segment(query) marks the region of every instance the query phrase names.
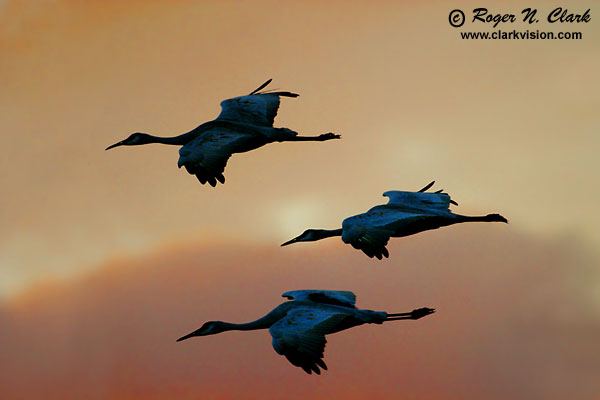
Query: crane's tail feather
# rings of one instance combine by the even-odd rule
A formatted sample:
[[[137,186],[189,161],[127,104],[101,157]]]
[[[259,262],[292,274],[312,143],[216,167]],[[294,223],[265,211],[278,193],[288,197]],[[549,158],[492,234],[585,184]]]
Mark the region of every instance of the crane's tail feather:
[[[279,96],[290,97],[297,97],[300,95],[295,93],[286,91],[275,91],[278,89],[273,89],[275,90],[270,90],[264,91],[257,93],[255,93],[255,95],[272,94]]]
[[[455,201],[451,199],[449,199],[449,203],[454,205],[458,206],[458,203]],[[438,194],[443,193],[443,189],[440,189],[433,193]]]
[[[275,92],[265,93],[268,94],[274,94],[280,96],[286,97],[290,97],[294,98],[299,96],[300,95],[292,92],[284,91],[280,91],[282,92]]]
[[[425,192],[434,185],[435,181],[433,181],[418,191],[419,192]],[[458,203],[455,201],[451,199],[450,198],[449,202],[454,205],[458,206]],[[443,193],[443,189],[440,189],[434,192],[435,194],[439,194]]]
[[[256,89],[250,93],[249,94],[249,95],[253,95],[255,94],[268,85],[272,80],[273,79],[268,79],[266,82],[261,85]]]
[[[251,95],[272,94],[274,94],[278,96],[289,97],[297,97],[300,95],[298,94],[286,91],[276,91],[277,89],[268,90],[264,91],[261,92],[261,90],[271,83],[272,79],[268,79],[268,80],[256,89],[250,93],[248,94]]]
[[[420,190],[417,192],[424,192],[430,188],[434,185],[435,181],[433,181],[431,182]]]

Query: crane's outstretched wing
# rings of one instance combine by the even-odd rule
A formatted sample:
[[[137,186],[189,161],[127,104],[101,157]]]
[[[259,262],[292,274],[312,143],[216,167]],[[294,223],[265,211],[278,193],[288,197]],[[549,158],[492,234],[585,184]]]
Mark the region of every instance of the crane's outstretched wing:
[[[363,251],[367,256],[371,258],[375,257],[380,260],[384,257],[389,258],[389,253],[386,246],[390,238],[394,234],[394,230],[388,228],[383,223],[378,226],[373,222],[368,220],[368,212],[357,216],[346,218],[342,224],[342,240],[346,243],[350,244],[356,249]]]
[[[328,369],[323,360],[326,341],[325,335],[332,331],[348,316],[344,313],[324,310],[318,310],[308,307],[298,307],[289,311],[286,316],[271,326],[269,330],[273,339],[272,344],[277,353],[286,357],[290,363],[301,368],[309,374],[313,372],[320,374],[320,368]]]
[[[454,201],[453,201],[447,193],[443,193],[443,188],[433,193],[426,193],[426,191],[434,185],[435,181],[434,180],[417,192],[403,191],[388,191],[383,193],[383,196],[387,196],[389,199],[387,205],[395,206],[409,210],[415,211],[413,210],[436,212],[449,212],[449,204],[459,205]]]
[[[298,290],[294,291],[289,291],[281,295],[291,300],[302,301],[300,300],[306,300],[320,303],[337,305],[355,308],[356,297],[354,293],[347,291],[321,290]]]
[[[356,249],[363,251],[368,257],[380,259],[389,257],[389,253],[386,246],[390,238],[398,236],[399,232],[408,227],[413,226],[419,221],[440,215],[452,214],[448,211],[434,211],[430,208],[426,210],[420,208],[403,206],[390,202],[391,204],[376,206],[364,213],[346,218],[342,223],[342,239],[344,243],[350,244]],[[415,233],[420,230],[418,229],[411,233]]]
[[[380,259],[389,257],[389,253],[385,246],[391,237],[402,237],[452,224],[456,216],[448,210],[448,201],[438,202],[433,201],[425,203],[409,202],[395,202],[391,200],[387,205],[376,206],[362,214],[346,218],[342,224],[342,239],[345,243],[350,244],[355,248],[361,250],[368,256]],[[422,195],[435,193],[417,193]],[[409,192],[399,192],[403,193],[414,194]]]
[[[385,246],[391,237],[398,237],[411,235],[422,231],[434,229],[447,225],[455,216],[449,209],[450,204],[456,204],[447,193],[443,194],[441,190],[431,193],[425,193],[435,182],[431,182],[418,192],[400,191],[388,191],[382,194],[390,198],[386,205],[375,206],[366,212],[345,219],[342,224],[342,240],[357,249],[361,250],[368,256],[380,259],[389,257],[389,253]]]
[[[435,181],[432,181],[424,187],[417,192],[425,192],[434,185]],[[450,204],[458,205],[458,203],[451,199],[449,200]],[[443,189],[440,189],[434,192],[436,194],[443,193]]]
[[[390,199],[386,205],[400,207],[409,210],[416,210],[428,212],[449,212],[449,205],[453,202],[448,194],[444,193],[429,193],[419,192],[397,191],[388,191],[382,194]]]
[[[223,128],[215,128],[204,132],[199,136],[182,147],[179,151],[180,156],[178,163],[179,167],[184,166],[189,173],[196,176],[200,183],[204,184],[208,182],[211,186],[215,187],[218,181],[224,184],[225,180],[223,173],[229,159],[232,154],[245,148],[252,147],[254,141],[256,141],[255,145],[258,147],[265,143],[264,139],[251,134],[245,134]]]
[[[258,92],[269,84],[271,80],[269,80],[247,96],[241,96],[225,100],[221,102],[222,111],[216,120],[225,120],[238,122],[261,126],[272,127],[280,104],[280,96],[287,97],[298,97],[298,94],[285,91],[275,92]]]
[[[264,93],[237,97],[225,100],[221,104],[222,110],[216,120],[224,120],[233,121],[261,126],[272,127],[280,104],[280,96],[297,97],[297,94],[286,92],[275,92],[271,93]]]

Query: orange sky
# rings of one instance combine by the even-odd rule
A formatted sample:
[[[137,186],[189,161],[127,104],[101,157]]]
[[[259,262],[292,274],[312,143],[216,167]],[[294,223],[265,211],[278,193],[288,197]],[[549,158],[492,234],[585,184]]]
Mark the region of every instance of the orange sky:
[[[40,364],[33,389],[53,387],[60,398],[63,380],[82,372],[81,356],[96,363],[73,394],[89,385],[109,397],[136,397],[125,390],[134,379],[142,394],[167,393],[146,378],[192,395],[201,390],[170,371],[206,385],[211,376],[224,379],[237,367],[250,386],[258,373],[283,384],[314,382],[305,392],[337,393],[338,382],[356,382],[356,393],[373,393],[375,387],[392,398],[398,378],[411,387],[412,398],[505,398],[526,392],[525,398],[544,398],[580,390],[559,378],[566,374],[597,375],[598,355],[587,347],[589,333],[598,330],[600,292],[597,277],[600,214],[598,181],[600,33],[595,16],[584,26],[541,25],[539,29],[583,31],[583,41],[464,41],[446,21],[453,6],[441,1],[422,4],[399,2],[252,2],[138,1],[0,0],[0,118],[1,124],[0,195],[0,303],[11,330],[10,348],[20,349],[20,364],[15,368],[11,391],[30,386],[20,373]],[[370,308],[437,306],[440,313],[411,327],[398,327],[404,346],[372,357],[382,361],[379,370],[351,351],[327,350],[333,369],[317,383],[302,376],[271,350],[265,332],[247,335],[241,357],[228,348],[240,337],[234,334],[211,338],[211,371],[197,370],[201,343],[161,348],[156,356],[146,353],[210,317],[245,321],[274,307],[283,291],[306,287],[356,290],[360,305]],[[300,98],[283,100],[275,123],[308,135],[332,131],[344,135],[340,142],[275,144],[231,158],[225,172],[227,184],[214,188],[203,186],[177,166],[177,148],[157,145],[104,151],[105,147],[137,131],[166,136],[184,132],[218,115],[220,100],[250,91],[270,77],[274,87],[301,93]],[[511,221],[509,226],[452,227],[395,242],[384,264],[369,260],[336,239],[290,249],[277,246],[309,227],[336,228],[347,217],[384,202],[384,190],[417,190],[434,179],[461,205],[454,210],[466,214],[502,213]],[[396,331],[368,327],[334,337],[339,350],[372,340],[394,343]],[[522,299],[536,299],[536,321],[506,319],[510,308],[525,312],[529,304]],[[467,252],[481,246],[497,256],[491,269]],[[227,260],[207,282],[201,277],[215,266],[221,246],[230,246]],[[409,356],[402,377],[375,374],[392,366]],[[500,321],[490,320],[481,308],[491,292]],[[516,2],[493,2],[488,8],[518,13],[524,6]],[[462,326],[458,307],[485,322]],[[139,325],[152,331],[143,341],[130,317],[139,311]],[[171,267],[198,281],[169,281]],[[37,319],[52,325],[52,334],[35,335]],[[130,357],[123,361],[103,357],[115,346]],[[475,339],[486,341],[483,356],[466,347]],[[578,392],[583,400],[599,393],[591,382]],[[210,391],[232,397],[239,391],[214,384]],[[485,376],[468,386],[480,363],[489,366]],[[248,250],[252,257],[240,282],[239,264]],[[571,10],[584,12],[592,2],[570,2]],[[131,370],[149,356],[153,370]],[[242,311],[238,292],[255,296]],[[115,328],[126,324],[128,339],[122,344]],[[198,308],[208,299],[219,308],[218,316],[208,312],[216,307]],[[513,359],[509,350],[515,342],[524,356]],[[105,342],[96,323],[113,332]],[[136,301],[122,311],[116,299]],[[568,319],[584,303],[582,319]],[[516,283],[518,297],[501,289]],[[543,1],[526,4],[549,12]],[[526,374],[525,369],[540,367],[540,376]],[[276,271],[285,271],[286,278],[268,279]],[[463,2],[465,12],[482,4]],[[251,277],[259,289],[243,286]],[[152,311],[166,303],[153,321]],[[434,376],[433,387],[421,383]],[[509,381],[513,392],[502,393]],[[218,351],[229,351],[223,361]]]
[[[113,254],[140,254],[159,244],[205,234],[278,244],[309,226],[337,227],[344,217],[363,211],[382,201],[381,192],[392,189],[418,189],[434,178],[457,200],[463,213],[503,212],[516,229],[547,236],[574,234],[593,245],[598,243],[597,177],[598,115],[599,97],[597,71],[600,64],[597,23],[582,26],[584,41],[479,42],[459,40],[457,32],[446,24],[448,7],[440,3],[420,6],[381,2],[374,6],[359,2],[351,7],[306,3],[276,7],[270,2],[235,3],[99,2],[51,1],[32,4],[15,0],[0,7],[0,60],[2,139],[3,149],[0,262],[9,275],[0,285],[4,297],[39,279],[64,278],[94,267]],[[284,100],[276,123],[308,135],[331,131],[343,134],[341,142],[277,144],[231,158],[226,172],[227,184],[216,189],[203,187],[177,168],[177,149],[159,145],[103,151],[106,146],[138,130],[165,136],[180,133],[216,116],[222,99],[250,91],[270,76],[275,86],[301,93],[300,98]]]
[[[38,288],[6,304],[0,313],[3,336],[0,346],[4,361],[0,367],[0,385],[6,398],[210,398],[227,399],[254,398],[273,399],[338,398],[361,399],[371,395],[383,399],[596,399],[600,394],[600,354],[597,344],[600,327],[594,281],[598,281],[597,259],[573,241],[538,241],[515,233],[505,226],[466,225],[396,240],[390,247],[392,259],[376,263],[334,241],[320,243],[310,251],[306,246],[282,250],[269,246],[192,243],[155,251],[142,257],[114,259],[94,273],[65,285]],[[399,312],[423,306],[436,307],[437,313],[421,320],[360,327],[329,336],[324,358],[330,369],[320,376],[308,375],[274,352],[268,331],[232,332],[176,343],[175,339],[210,320],[245,322],[258,318],[282,302],[281,292],[299,288],[351,289],[356,292],[358,307]]]

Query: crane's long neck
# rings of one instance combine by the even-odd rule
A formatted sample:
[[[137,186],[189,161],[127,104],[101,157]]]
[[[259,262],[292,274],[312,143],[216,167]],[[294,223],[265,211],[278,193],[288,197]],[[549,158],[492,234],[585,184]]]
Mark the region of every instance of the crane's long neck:
[[[184,145],[189,142],[192,138],[190,137],[189,132],[187,133],[172,137],[162,137],[145,134],[145,138],[144,142],[139,144],[159,143],[161,144],[176,145]]]
[[[320,239],[329,238],[327,237],[341,236],[342,234],[342,227],[338,229],[329,230],[325,229],[321,229],[317,230]]]
[[[294,243],[303,242],[315,241],[330,237],[342,235],[342,228],[332,230],[322,229],[309,229],[304,232],[299,236],[288,241],[282,244],[281,246],[286,246]]]
[[[286,314],[277,309],[276,309],[266,315],[256,320],[251,322],[238,324],[236,323],[221,322],[222,330],[235,330],[242,331],[253,330],[266,329],[268,328],[284,316]]]
[[[225,331],[231,330],[244,331],[266,329],[270,327],[272,323],[266,323],[260,320],[251,322],[238,324],[236,323],[220,322],[224,332]]]
[[[216,127],[229,126],[224,122],[210,121],[200,125],[188,132],[172,137],[160,137],[147,134],[144,134],[149,141],[146,143],[157,143],[173,145],[184,145],[197,137],[207,130]]]

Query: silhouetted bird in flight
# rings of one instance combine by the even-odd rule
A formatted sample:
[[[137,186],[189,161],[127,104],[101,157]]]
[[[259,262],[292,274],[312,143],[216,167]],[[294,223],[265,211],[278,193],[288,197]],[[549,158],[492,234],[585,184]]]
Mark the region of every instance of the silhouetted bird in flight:
[[[273,124],[280,102],[280,97],[297,97],[298,94],[285,91],[261,91],[272,81],[270,79],[248,95],[228,99],[221,102],[221,112],[215,120],[204,123],[191,131],[175,137],[158,137],[143,133],[134,133],[124,140],[107,147],[106,150],[123,145],[129,146],[158,143],[183,146],[179,151],[178,167],[184,166],[189,173],[196,176],[200,183],[204,184],[208,182],[213,188],[218,182],[225,183],[225,178],[223,174],[228,160],[232,154],[250,151],[272,142],[301,141],[324,141],[332,139],[340,139],[340,135],[328,133],[312,137],[298,136],[297,132],[284,128],[274,128]]]
[[[402,237],[411,235],[424,231],[464,222],[508,222],[506,218],[498,214],[490,214],[483,216],[466,216],[452,213],[449,209],[450,203],[457,205],[448,195],[440,190],[434,193],[424,193],[435,183],[432,182],[418,192],[396,191],[388,191],[382,194],[390,198],[387,204],[375,206],[366,212],[344,219],[342,223],[342,228],[333,230],[317,229],[308,229],[297,237],[280,245],[284,246],[295,243],[320,240],[328,237],[341,236],[344,243],[350,244],[356,249],[362,250],[368,257],[381,259],[390,256],[386,246],[391,237]]]
[[[389,314],[384,312],[356,309],[355,304],[356,297],[352,292],[346,291],[314,290],[298,290],[284,293],[283,297],[293,300],[281,304],[265,316],[253,322],[242,324],[236,324],[218,321],[207,322],[197,330],[178,339],[177,342],[193,337],[215,334],[230,330],[247,330],[268,329],[272,337],[272,345],[277,353],[284,356],[294,365],[301,368],[309,374],[313,372],[320,374],[320,369],[328,369],[323,360],[326,341],[324,336],[367,323],[381,324],[388,321],[419,319],[434,312],[434,309],[426,308],[417,309],[410,312]]]

